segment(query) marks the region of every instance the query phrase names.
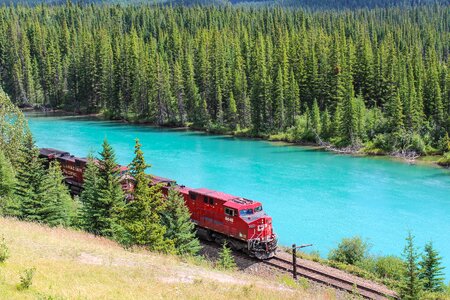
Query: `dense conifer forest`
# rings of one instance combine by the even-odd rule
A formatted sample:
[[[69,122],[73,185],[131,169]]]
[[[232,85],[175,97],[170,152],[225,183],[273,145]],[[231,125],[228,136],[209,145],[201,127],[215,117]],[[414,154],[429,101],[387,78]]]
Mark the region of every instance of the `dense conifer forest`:
[[[285,140],[327,143],[340,147],[363,148],[370,153],[411,152],[421,154],[443,153],[449,150],[450,108],[449,37],[450,7],[442,5],[348,11],[309,12],[299,9],[268,8],[200,7],[107,6],[85,6],[68,4],[63,6],[5,7],[0,8],[0,83],[16,104],[57,108],[84,113],[101,113],[109,118],[151,122],[160,125],[191,126],[217,132],[234,132],[241,135],[268,136]]]

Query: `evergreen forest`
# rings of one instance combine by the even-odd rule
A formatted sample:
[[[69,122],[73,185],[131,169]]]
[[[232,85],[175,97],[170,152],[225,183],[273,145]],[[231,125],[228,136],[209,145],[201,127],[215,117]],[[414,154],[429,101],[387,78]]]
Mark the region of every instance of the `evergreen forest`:
[[[0,83],[16,105],[37,106],[48,109],[62,109],[79,113],[100,113],[107,118],[149,122],[157,125],[186,126],[217,132],[232,132],[240,135],[269,137],[296,142],[310,142],[364,150],[369,153],[411,153],[417,155],[449,152],[450,108],[450,78],[448,57],[450,41],[450,6],[433,5],[340,11],[325,11],[309,12],[301,9],[200,6],[154,6],[74,5],[69,2],[64,6],[0,7]]]

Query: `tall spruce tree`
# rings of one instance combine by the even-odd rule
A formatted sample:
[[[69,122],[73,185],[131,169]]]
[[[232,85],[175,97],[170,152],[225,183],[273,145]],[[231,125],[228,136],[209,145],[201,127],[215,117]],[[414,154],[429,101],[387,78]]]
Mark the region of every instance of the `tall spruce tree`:
[[[166,227],[162,225],[160,215],[164,208],[162,200],[163,196],[160,191],[160,188],[156,186],[149,187],[150,179],[145,170],[150,166],[146,164],[139,140],[136,140],[135,149],[135,156],[130,166],[130,173],[134,178],[135,184],[131,199],[122,210],[120,217],[120,223],[128,235],[127,243],[144,246],[151,250],[166,252],[174,252],[173,242],[169,240],[165,239]]]
[[[100,197],[99,182],[99,171],[98,166],[92,155],[88,155],[87,165],[83,175],[83,190],[80,196],[80,200],[82,205],[80,215],[80,224],[83,229],[89,232],[94,233],[98,233],[97,229],[101,226],[98,220],[100,216],[96,209],[96,203]]]
[[[417,249],[414,244],[414,237],[410,231],[406,239],[406,244],[403,252],[403,256],[405,260],[405,269],[402,282],[401,283],[401,298],[407,300],[417,300],[421,299],[422,291],[422,283],[419,277],[419,268],[418,263],[419,255]]]
[[[420,271],[419,278],[422,280],[424,289],[431,292],[439,292],[443,291],[444,285],[444,273],[441,271],[445,268],[441,266],[442,258],[434,248],[431,241],[425,245],[424,251],[421,262],[419,263],[420,267]]]
[[[41,221],[41,218],[38,211],[42,208],[42,204],[40,200],[41,189],[42,187],[41,182],[44,175],[44,168],[42,159],[39,158],[39,151],[36,147],[32,135],[28,134],[24,143],[19,150],[18,166],[16,172],[17,183],[15,187],[15,197],[16,195],[20,206],[20,217],[26,220],[35,221]]]
[[[66,226],[70,225],[71,217],[73,215],[74,205],[73,201],[65,184],[60,165],[57,161],[52,161],[50,164],[48,169],[42,179],[39,198],[41,204],[37,212],[41,221],[51,226]]]
[[[92,228],[92,232],[95,234],[112,237],[114,233],[114,227],[117,221],[116,219],[118,210],[123,206],[125,197],[122,191],[121,185],[119,181],[120,172],[118,164],[116,163],[115,154],[113,149],[105,138],[102,145],[102,150],[100,153],[100,158],[98,161],[98,198],[92,205],[93,213],[96,219],[96,226]]]
[[[189,210],[186,206],[183,198],[175,189],[170,189],[166,201],[164,210],[162,213],[162,223],[167,229],[165,235],[165,239],[173,241],[177,254],[182,255],[196,255],[200,249],[200,244],[195,235],[195,224],[190,220],[191,215]]]

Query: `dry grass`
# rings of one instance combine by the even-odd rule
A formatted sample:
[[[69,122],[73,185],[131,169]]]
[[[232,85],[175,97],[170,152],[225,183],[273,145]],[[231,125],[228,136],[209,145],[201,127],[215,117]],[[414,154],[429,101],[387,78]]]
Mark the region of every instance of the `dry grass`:
[[[11,255],[7,261],[0,265],[0,299],[249,299],[333,299],[335,294],[324,291],[315,292],[279,284],[237,272],[233,273],[216,271],[204,264],[185,263],[180,258],[150,253],[142,250],[128,251],[111,241],[80,232],[59,228],[49,228],[41,225],[0,218],[0,236],[4,236]],[[17,286],[24,269],[36,268],[32,286],[27,290],[18,291]]]

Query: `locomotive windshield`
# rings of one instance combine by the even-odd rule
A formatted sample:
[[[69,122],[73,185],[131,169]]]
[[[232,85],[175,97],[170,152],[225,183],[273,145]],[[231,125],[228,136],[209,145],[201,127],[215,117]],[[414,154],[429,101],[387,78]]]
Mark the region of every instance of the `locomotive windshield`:
[[[240,215],[243,216],[249,215],[253,214],[253,209],[243,209],[245,210],[240,210]]]
[[[263,211],[262,210],[262,206],[257,206],[259,207],[256,207],[254,211],[257,212]]]

